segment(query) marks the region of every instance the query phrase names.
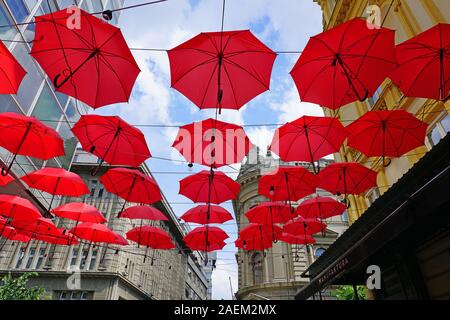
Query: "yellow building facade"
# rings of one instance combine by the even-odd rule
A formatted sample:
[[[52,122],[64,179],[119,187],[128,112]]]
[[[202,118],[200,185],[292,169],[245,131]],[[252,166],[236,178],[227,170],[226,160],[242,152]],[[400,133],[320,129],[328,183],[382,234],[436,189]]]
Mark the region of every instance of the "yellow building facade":
[[[378,172],[377,182],[378,186],[359,196],[349,196],[350,204],[348,211],[348,216],[350,224],[360,217],[369,206],[401,177],[443,137],[450,131],[450,102],[444,103],[429,99],[403,97],[401,92],[389,79],[385,79],[373,96],[362,102],[358,101],[347,105],[340,108],[338,116],[344,125],[347,125],[370,110],[391,109],[404,109],[429,124],[425,146],[415,149],[401,157],[391,159],[390,163],[383,164],[381,158],[368,158],[359,152],[344,145],[335,156],[335,162],[356,161]],[[450,0],[314,0],[322,8],[324,31],[329,29],[355,17],[371,17],[380,22],[384,21],[383,27],[396,30],[395,42],[398,44],[432,27],[438,23],[450,23]],[[324,108],[325,115],[335,115],[331,110]]]

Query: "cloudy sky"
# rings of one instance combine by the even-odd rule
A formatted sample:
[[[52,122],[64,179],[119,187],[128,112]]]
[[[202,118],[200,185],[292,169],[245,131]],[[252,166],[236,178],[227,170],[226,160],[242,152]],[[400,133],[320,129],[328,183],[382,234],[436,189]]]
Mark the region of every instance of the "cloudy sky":
[[[199,110],[196,106],[175,90],[170,88],[169,64],[166,52],[132,51],[142,71],[138,79],[129,104],[123,104],[100,109],[97,113],[106,114],[118,114],[131,124],[162,125],[157,127],[144,126],[139,128],[145,132],[149,147],[154,157],[146,161],[162,190],[178,216],[193,206],[188,199],[178,195],[178,181],[189,174],[186,164],[158,159],[160,157],[181,160],[180,156],[170,147],[177,132],[177,126],[208,118],[212,115],[211,111]],[[120,19],[120,26],[130,47],[139,48],[156,48],[169,49],[185,41],[201,32],[212,31],[220,31],[222,4],[222,0],[170,0],[163,3],[122,11]],[[309,37],[321,32],[322,18],[320,7],[311,0],[226,0],[224,30],[250,29],[258,38],[275,51],[299,51],[303,49]],[[289,73],[299,54],[280,54],[275,63],[272,75],[270,90],[254,99],[239,111],[223,111],[219,119],[238,124],[275,124],[293,120],[305,114],[312,115],[322,115],[320,108],[308,103],[301,103]],[[231,299],[229,280],[231,276],[233,289],[237,291],[237,267],[234,256],[235,248],[233,243],[237,235],[237,226],[228,222],[224,228],[230,236],[229,243],[218,255],[217,268],[213,276],[213,299]],[[264,152],[271,140],[275,126],[252,126],[246,128],[247,133],[254,144],[258,144]],[[126,6],[144,2],[143,0],[126,0]],[[225,171],[235,179],[237,173],[228,167]],[[195,164],[192,174],[204,168]],[[222,205],[232,213],[231,202]]]

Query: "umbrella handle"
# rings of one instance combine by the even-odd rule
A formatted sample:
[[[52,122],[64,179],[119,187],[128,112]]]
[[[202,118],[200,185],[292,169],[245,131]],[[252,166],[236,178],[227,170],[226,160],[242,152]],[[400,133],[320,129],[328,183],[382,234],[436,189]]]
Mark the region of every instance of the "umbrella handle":
[[[384,155],[382,160],[383,162],[383,167],[387,167],[391,164],[391,160],[390,158],[386,159],[385,159]]]
[[[3,166],[1,170],[1,175],[3,176],[7,176],[9,173],[16,157],[16,154],[13,159],[10,163],[6,169]]]
[[[102,16],[104,20],[108,21],[112,20],[113,14],[114,13],[110,10],[106,10],[102,12]]]
[[[359,95],[355,90],[355,92],[357,96],[359,101],[363,102],[368,98],[369,94],[369,93],[367,89],[368,88],[364,88],[364,94],[363,98],[359,97]]]

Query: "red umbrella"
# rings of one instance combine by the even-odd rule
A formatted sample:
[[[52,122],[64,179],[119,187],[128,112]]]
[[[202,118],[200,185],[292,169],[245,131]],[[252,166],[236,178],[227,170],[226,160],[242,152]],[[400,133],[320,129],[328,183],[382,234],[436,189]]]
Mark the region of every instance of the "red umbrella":
[[[25,234],[17,232],[15,228],[14,227],[6,226],[3,231],[4,232],[0,232],[0,236],[9,240],[14,241],[25,242],[29,242],[31,239],[31,237]]]
[[[450,94],[450,24],[439,23],[439,24],[396,46],[396,51],[400,66],[394,70],[390,77],[397,86],[399,86],[405,96],[410,97],[420,97],[443,101],[448,101]]]
[[[237,125],[216,120],[210,118],[199,122],[195,122],[181,127],[177,136],[172,146],[179,151],[188,162],[193,163],[197,163],[218,168],[224,165],[238,163],[246,156],[253,145],[252,145],[243,128]]]
[[[101,159],[99,166],[105,161],[112,165],[120,165],[137,167],[143,162],[151,156],[143,133],[138,129],[132,126],[117,116],[83,115],[71,130],[81,143],[83,150],[92,153]],[[97,169],[92,173],[96,173]]]
[[[0,42],[0,94],[16,94],[21,82],[26,74],[26,72],[10,52],[3,42]]]
[[[245,213],[246,216],[250,222],[268,225],[270,226],[274,224],[285,223],[294,217],[292,213],[291,206],[282,202],[263,202],[256,206],[252,208]]]
[[[0,176],[0,186],[5,186],[9,184],[10,183],[15,180],[10,174],[6,174],[5,176],[1,175]]]
[[[215,108],[238,109],[257,95],[269,89],[272,66],[276,57],[276,53],[262,43],[248,30],[240,31],[214,32],[202,33],[172,49],[168,51],[171,74],[171,86],[183,94],[201,109],[208,108]]]
[[[347,126],[349,132],[348,145],[369,157],[375,156],[379,156],[383,157],[383,165],[385,156],[392,157],[399,157],[408,152],[424,144],[427,129],[428,125],[425,122],[421,121],[408,112],[401,110],[382,110],[380,111],[370,111],[366,113],[354,122]]]
[[[54,224],[52,220],[45,218],[41,217],[33,220],[27,219],[12,219],[11,225],[18,231],[23,234],[28,235],[33,238],[40,240],[48,239],[52,237],[57,237],[61,235],[60,231]]]
[[[189,210],[183,214],[180,218],[187,222],[202,224],[218,223],[220,224],[228,221],[233,220],[232,215],[225,209],[219,206],[211,205],[199,205]]]
[[[7,169],[2,168],[2,175],[6,176],[9,172],[17,155],[23,155],[38,158],[43,160],[47,160],[53,157],[61,156],[65,154],[63,140],[55,130],[45,125],[36,118],[17,114],[15,113],[6,112],[0,114],[0,146],[14,154],[14,155]]]
[[[217,227],[207,226],[201,226],[203,227],[198,227],[189,232],[183,239],[186,244],[190,249],[195,250],[208,252],[222,249],[225,245],[224,240],[228,239],[228,235],[221,229]]]
[[[295,219],[294,219],[285,224],[283,228],[283,232],[296,236],[306,235],[310,235],[321,232],[324,232],[326,228],[326,224],[322,222],[315,219],[307,219],[300,217]]]
[[[168,219],[164,213],[153,207],[149,206],[133,206],[126,209],[121,213],[120,218],[137,219],[145,220],[162,221],[167,221]]]
[[[272,241],[269,237],[264,237],[266,238],[257,238],[249,240],[244,240],[240,238],[238,238],[235,242],[235,246],[238,248],[249,251],[264,251],[264,250],[272,247],[273,246],[273,242]]]
[[[319,104],[333,110],[357,100],[363,101],[368,97],[372,95],[382,82],[397,65],[394,41],[394,31],[386,28],[368,27],[368,22],[362,18],[355,18],[310,38],[300,57],[290,73],[300,94],[301,100]]]
[[[203,170],[198,173],[186,177],[180,181],[180,188],[179,193],[185,196],[195,202],[201,202],[219,204],[225,201],[237,198],[240,188],[240,184],[236,182],[222,172],[210,170],[210,171]]]
[[[301,235],[294,235],[286,233],[282,233],[279,238],[279,240],[291,244],[304,244],[302,245],[312,244],[316,242],[316,241],[312,236],[307,234]]]
[[[345,196],[349,194],[360,194],[373,187],[376,186],[377,172],[374,171],[356,162],[349,162],[347,163],[332,163],[320,172],[318,176],[319,180],[318,188],[326,190],[333,194],[338,194],[336,195],[344,194]]]
[[[143,226],[141,227],[137,227],[127,232],[126,235],[127,239],[148,247],[155,249],[162,249],[166,250],[176,248],[169,234],[163,230],[159,228],[151,226]]]
[[[105,174],[101,176],[100,180],[107,191],[116,195],[125,200],[121,212],[123,211],[127,202],[151,204],[161,200],[161,193],[157,184],[151,177],[145,175],[139,171],[125,168],[113,168],[108,170]],[[119,217],[122,215],[119,212]]]
[[[25,175],[21,179],[30,187],[52,194],[52,198],[49,207],[50,211],[55,195],[68,196],[76,197],[90,193],[89,189],[79,175],[61,168],[53,168],[47,167]]]
[[[274,152],[279,155],[282,160],[287,162],[292,161],[305,161],[313,163],[323,157],[338,151],[347,136],[347,132],[338,119],[333,117],[324,117],[304,116],[294,121],[287,123],[276,130],[270,148]]]
[[[11,219],[30,220],[34,220],[42,217],[38,210],[29,200],[22,198],[18,196],[2,194],[0,197],[0,215]]]
[[[127,245],[128,243],[122,236],[109,229],[108,227],[102,224],[87,222],[78,225],[70,230],[70,233],[81,239],[83,239],[93,243],[108,243],[122,245]]]
[[[60,228],[59,228],[57,233],[53,235],[44,235],[36,234],[35,238],[42,241],[53,244],[70,246],[71,245],[75,245],[79,243],[75,236],[71,234],[64,229]]]
[[[40,16],[35,17],[36,25],[35,39],[31,53],[52,80],[57,91],[62,92],[86,103],[94,109],[110,104],[128,101],[130,94],[140,70],[135,61],[119,28],[105,22],[82,10],[75,8],[76,12],[80,12],[78,23],[78,27],[73,25],[73,10],[67,9]]]
[[[270,226],[257,223],[251,223],[245,227],[239,232],[239,236],[242,240],[246,240],[255,241],[255,239],[259,239],[266,238],[272,241],[277,241],[280,234],[281,234],[282,230],[281,228],[275,225]]]
[[[93,206],[88,204],[77,202],[72,202],[60,206],[51,210],[51,212],[60,217],[68,219],[75,221],[99,223],[103,223],[107,221],[103,214],[99,210]]]
[[[317,185],[317,177],[303,167],[291,166],[293,167],[281,166],[273,171],[265,174],[259,179],[258,191],[260,194],[265,196],[273,201],[279,200],[296,201],[310,194],[314,193]]]
[[[342,203],[337,201],[332,198],[328,197],[318,197],[320,196],[303,201],[296,209],[296,214],[306,219],[317,219],[321,220],[336,216],[343,214],[347,207]]]

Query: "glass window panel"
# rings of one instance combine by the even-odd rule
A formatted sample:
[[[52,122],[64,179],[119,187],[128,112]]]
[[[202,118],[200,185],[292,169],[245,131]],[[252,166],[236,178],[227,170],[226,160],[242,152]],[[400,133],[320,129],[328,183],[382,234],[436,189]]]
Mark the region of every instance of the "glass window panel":
[[[62,112],[51,91],[47,84],[43,89],[33,110],[32,115],[40,119],[46,124],[52,128],[56,128],[62,116]]]
[[[17,104],[12,98],[10,95],[0,95],[0,112],[9,112],[22,113],[17,105]]]
[[[74,5],[74,1],[72,0],[58,0],[57,3],[59,8],[61,9],[69,7]]]
[[[432,131],[430,137],[434,145],[435,145],[439,142],[442,137],[441,133],[440,133],[438,128],[439,127],[435,126]]]
[[[48,0],[44,0],[41,5],[43,9],[44,12],[47,13],[53,12],[58,10],[55,5],[53,1],[49,1],[50,5],[50,8],[47,1]]]
[[[30,13],[33,10],[37,3],[37,1],[35,0],[25,0],[25,3]]]
[[[73,100],[71,100],[68,105],[65,113],[71,124],[73,124],[79,120],[80,116],[80,115]]]
[[[3,25],[9,25],[13,24],[12,18],[11,17],[8,12],[3,3],[0,3],[0,24]],[[6,28],[0,28],[0,35],[1,39],[9,40],[13,39],[16,35],[18,30],[14,27],[9,27],[11,28],[4,27]],[[6,43],[7,47],[10,43]]]
[[[23,34],[26,41],[32,41],[34,40],[35,32],[35,25],[33,22],[31,25],[30,23],[24,31]],[[37,13],[39,15],[44,13]]]
[[[23,22],[28,17],[29,13],[29,11],[23,0],[5,0],[13,15],[17,22]]]
[[[78,142],[77,141],[77,140],[72,133],[70,129],[70,126],[65,122],[63,123],[62,123],[59,129],[59,132],[61,136],[64,140],[65,156],[57,158],[61,161],[63,167],[67,169],[69,167]]]
[[[448,132],[450,131],[450,115],[447,115],[446,117],[441,120],[441,123],[445,131]]]

